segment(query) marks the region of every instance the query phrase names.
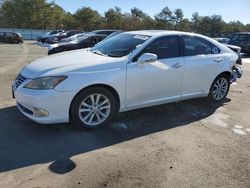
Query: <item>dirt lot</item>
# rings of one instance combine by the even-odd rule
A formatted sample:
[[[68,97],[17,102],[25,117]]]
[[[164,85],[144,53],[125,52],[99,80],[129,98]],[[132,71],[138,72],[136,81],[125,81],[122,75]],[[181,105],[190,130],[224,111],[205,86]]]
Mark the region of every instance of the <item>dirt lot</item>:
[[[39,125],[24,117],[15,107],[15,102],[11,97],[11,84],[21,67],[33,60],[46,55],[48,49],[38,46],[31,41],[21,45],[0,44],[0,187],[121,187],[223,187],[227,188],[244,187],[250,187],[250,73],[250,59],[244,59],[244,76],[236,84],[232,85],[227,99],[220,105],[209,105],[202,99],[192,100],[128,112],[117,115],[109,127],[93,131],[79,131],[68,124],[52,125]]]

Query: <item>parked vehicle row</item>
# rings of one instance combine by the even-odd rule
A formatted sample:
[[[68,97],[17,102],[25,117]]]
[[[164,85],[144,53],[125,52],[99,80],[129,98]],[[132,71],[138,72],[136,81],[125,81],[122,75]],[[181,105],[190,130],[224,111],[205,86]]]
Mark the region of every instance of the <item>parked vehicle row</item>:
[[[25,66],[19,74],[13,84],[13,94],[16,99],[18,109],[27,117],[39,123],[47,124],[54,123],[72,122],[78,127],[91,128],[89,129],[100,127],[108,123],[117,112],[120,112],[199,97],[206,97],[211,102],[221,102],[227,96],[231,83],[242,76],[242,72],[239,66],[235,66],[239,56],[234,52],[224,45],[208,37],[192,33],[172,31],[132,31],[130,32],[123,32],[108,38],[99,43],[92,48],[77,50],[65,53],[57,54],[39,59]]]
[[[64,33],[64,30],[53,30],[55,31],[48,32],[43,35],[38,36],[37,41],[40,42],[44,43],[48,42],[48,38],[52,37],[56,36],[55,37],[61,34],[62,33]]]
[[[11,43],[16,44],[23,43],[23,38],[21,34],[12,32],[0,32],[0,42]]]
[[[247,55],[250,55],[250,32],[239,32],[241,33],[236,33],[230,38],[215,38],[217,41],[224,44],[234,51],[238,53],[239,53],[239,50],[241,51],[240,53]]]
[[[92,47],[109,36],[112,36],[121,32],[122,31],[116,30],[97,30],[86,34],[77,34],[72,36],[68,38],[63,38],[65,39],[60,40],[60,42],[50,45],[48,52],[48,56],[49,55],[65,51],[67,51],[79,49]]]
[[[69,31],[63,32],[58,35],[50,37],[48,37],[46,43],[52,44],[60,42],[60,40],[65,39],[63,38],[67,38],[73,36],[77,34],[82,34],[85,32],[78,30],[71,30]]]
[[[60,42],[52,45],[51,44],[49,48],[48,55],[49,55],[65,51],[67,51],[79,49],[91,47],[93,46],[107,37],[107,35],[95,34],[93,35],[91,35],[79,37],[74,40],[71,40],[67,42]]]

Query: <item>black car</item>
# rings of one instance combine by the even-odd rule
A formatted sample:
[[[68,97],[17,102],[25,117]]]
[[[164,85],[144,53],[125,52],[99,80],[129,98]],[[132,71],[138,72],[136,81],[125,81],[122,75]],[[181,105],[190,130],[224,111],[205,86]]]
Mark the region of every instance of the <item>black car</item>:
[[[76,40],[68,42],[62,42],[55,44],[51,45],[49,49],[48,54],[49,55],[62,52],[64,51],[68,51],[73,50],[85,48],[92,47],[96,44],[101,41],[107,37],[107,35],[99,34],[94,34],[90,35],[87,35],[76,39]]]
[[[214,38],[215,40],[223,44],[229,48],[233,51],[237,53],[238,55],[238,59],[236,63],[240,65],[242,64],[242,58],[241,51],[241,47],[233,45],[232,45],[225,43],[225,40],[223,40],[228,38]]]
[[[224,44],[228,44],[228,43],[230,39],[228,38],[224,38],[220,37],[222,38],[215,38],[213,39],[219,42]]]
[[[246,54],[249,55],[250,55],[250,32],[241,32],[239,33],[235,33],[230,39],[228,43],[228,44],[233,45],[235,45],[241,47],[241,52]]]
[[[37,41],[40,42],[44,43],[47,42],[48,38],[57,36],[65,31],[63,30],[54,30],[50,32],[48,32],[46,33],[37,37]]]
[[[23,38],[21,34],[13,32],[0,32],[0,42],[11,43],[15,44],[22,43],[23,43]]]
[[[238,55],[238,59],[236,63],[237,64],[242,65],[242,58],[241,51],[241,47],[233,45],[225,44],[225,45],[233,51],[237,53]]]
[[[77,34],[83,33],[83,31],[77,30],[69,30],[71,31],[64,32],[56,36],[49,37],[47,41],[47,43],[52,44],[57,43],[61,40],[65,38],[67,38]]]

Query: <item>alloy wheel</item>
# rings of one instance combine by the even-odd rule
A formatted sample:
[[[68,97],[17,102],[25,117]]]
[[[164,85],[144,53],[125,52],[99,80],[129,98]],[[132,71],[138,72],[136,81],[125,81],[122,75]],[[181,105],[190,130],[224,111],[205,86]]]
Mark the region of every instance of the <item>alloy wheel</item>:
[[[214,99],[218,101],[222,99],[226,96],[228,90],[229,84],[227,79],[223,77],[220,78],[214,83],[213,90],[212,94]]]
[[[96,126],[100,124],[105,121],[108,117],[110,113],[111,108],[111,104],[108,98],[104,95],[99,93],[95,93],[88,96],[81,102],[78,112],[80,120],[85,124],[89,126]]]

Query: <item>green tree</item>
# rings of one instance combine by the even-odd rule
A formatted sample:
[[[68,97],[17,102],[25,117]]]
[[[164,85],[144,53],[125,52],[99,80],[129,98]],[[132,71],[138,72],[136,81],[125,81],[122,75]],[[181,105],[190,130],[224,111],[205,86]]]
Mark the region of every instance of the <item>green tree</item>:
[[[173,14],[172,18],[174,23],[175,30],[178,30],[180,25],[183,20],[184,16],[182,9],[176,9]]]
[[[192,30],[195,32],[199,32],[200,31],[200,27],[201,17],[198,12],[196,12],[192,14],[191,22],[192,24]]]
[[[140,9],[139,9],[135,7],[133,9],[132,7],[130,14],[128,13],[126,14],[125,19],[126,26],[125,29],[128,30],[132,30],[149,29],[154,29],[155,27],[155,23],[153,19],[147,14]]]
[[[49,29],[59,28],[62,26],[61,23],[65,15],[65,11],[60,7],[53,2],[48,3],[46,0],[9,0],[4,2],[2,6],[2,14],[3,18],[8,25],[9,27],[24,28]]]
[[[123,15],[120,8],[118,7],[113,7],[115,8],[111,8],[106,12],[105,13],[104,19],[105,23],[105,27],[107,28],[114,29],[122,29],[123,27]]]
[[[174,21],[174,16],[172,11],[167,7],[165,7],[162,11],[155,15],[155,20],[158,28],[163,29],[172,29],[174,28],[173,19]]]
[[[188,20],[190,19],[184,18],[180,23],[178,27],[178,30],[182,31],[191,32],[192,32],[192,22],[190,21]]]
[[[224,26],[225,22],[222,20],[222,16],[218,15],[212,15],[210,18],[211,22],[210,31],[209,33],[211,37],[219,37],[220,34],[223,33]]]
[[[74,13],[68,13],[53,1],[45,0],[8,0],[2,1],[0,0],[0,27],[5,27],[35,29],[80,29],[88,31],[105,28],[110,29],[136,30],[145,29],[162,29],[186,31],[199,33],[213,37],[224,36],[230,36],[232,33],[244,31],[250,31],[250,24],[245,25],[239,21],[234,21],[227,23],[224,21],[220,15],[202,16],[195,12],[190,20],[184,17],[182,9],[171,10],[166,6],[157,14],[152,18],[141,9],[134,7],[128,12],[123,13],[120,7],[109,8],[102,17],[97,11],[92,9],[89,7],[83,7],[79,9]]]
[[[78,29],[81,29],[87,31],[91,31],[97,29],[99,29],[98,28],[100,24],[101,19],[101,15],[95,10],[94,10],[89,7],[83,7],[79,9],[78,9],[74,15],[74,17],[77,24],[78,22]]]
[[[65,13],[65,15],[62,20],[63,29],[69,30],[74,29],[80,29],[79,27],[79,23],[78,25],[74,17],[71,13],[67,12],[69,13]]]

